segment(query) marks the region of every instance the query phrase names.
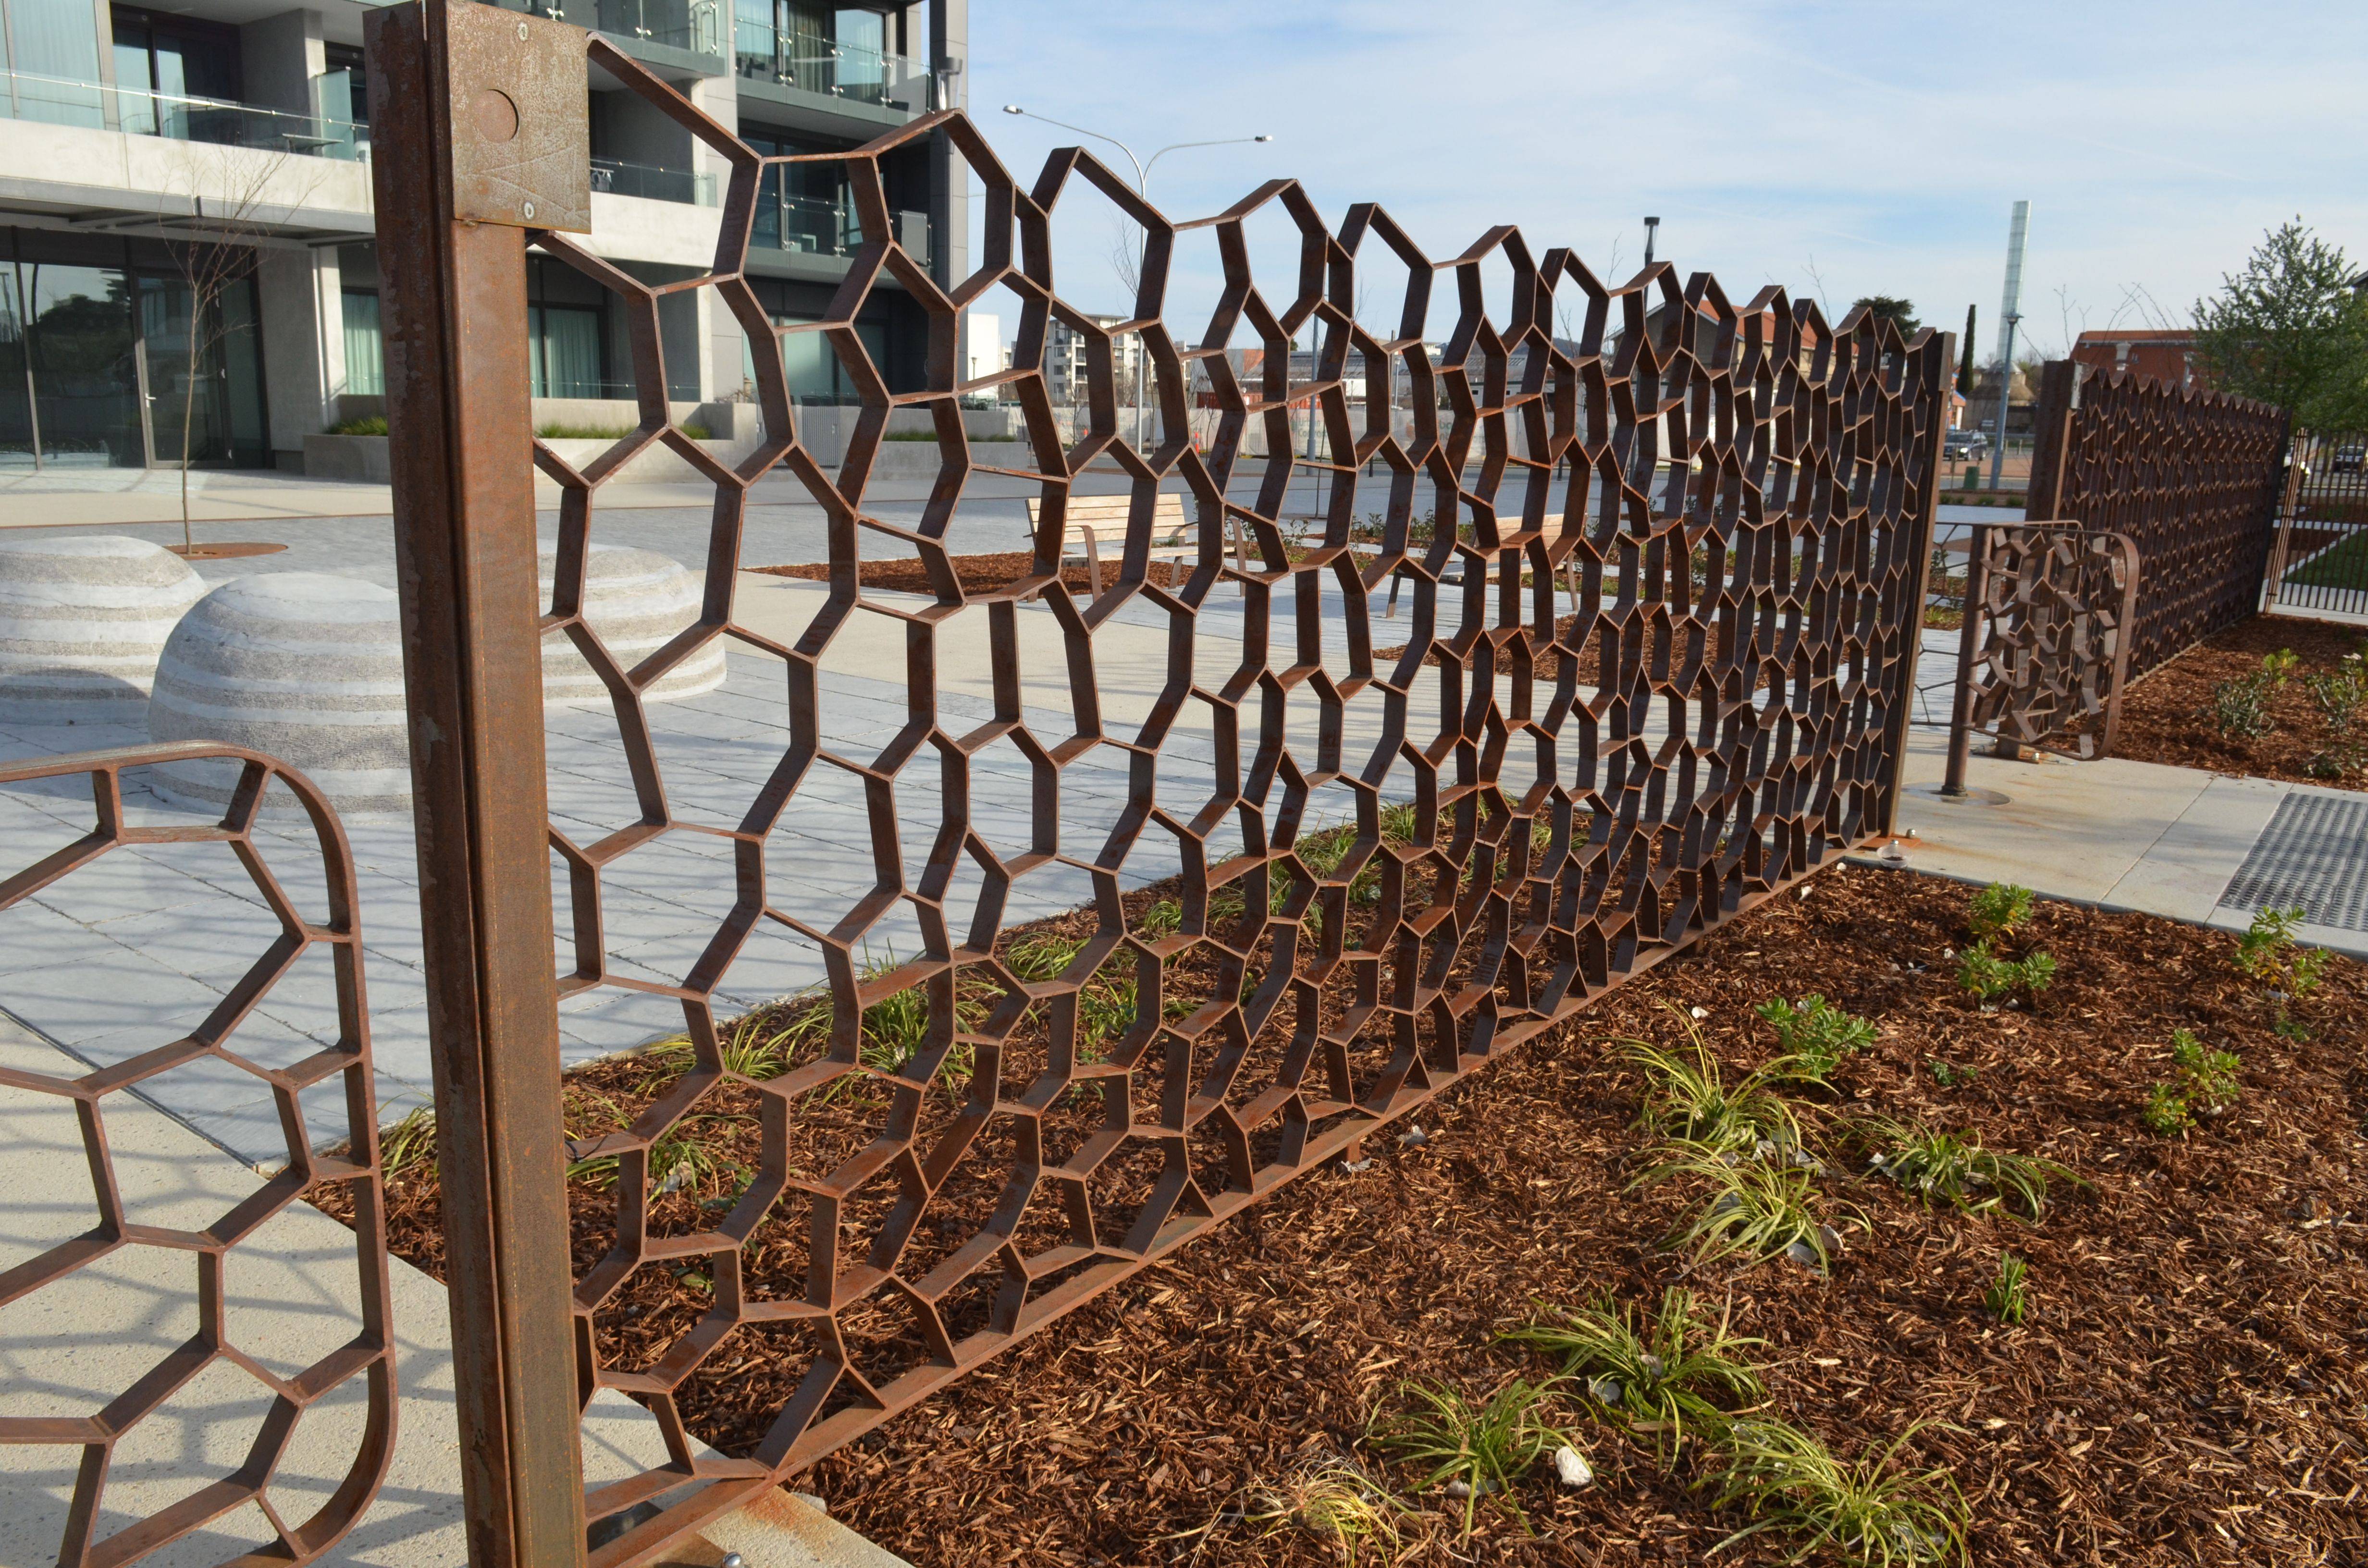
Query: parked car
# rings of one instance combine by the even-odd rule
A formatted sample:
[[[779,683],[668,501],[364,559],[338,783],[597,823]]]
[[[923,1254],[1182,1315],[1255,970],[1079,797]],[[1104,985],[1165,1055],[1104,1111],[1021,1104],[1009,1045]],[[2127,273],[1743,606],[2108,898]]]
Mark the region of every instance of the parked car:
[[[1947,431],[1944,437],[1944,458],[1979,460],[1987,455],[1990,446],[1989,437],[1983,430],[1960,428]]]
[[[2362,472],[2364,460],[2368,460],[2368,445],[2352,443],[2337,448],[2330,458],[2328,467],[2330,472]]]

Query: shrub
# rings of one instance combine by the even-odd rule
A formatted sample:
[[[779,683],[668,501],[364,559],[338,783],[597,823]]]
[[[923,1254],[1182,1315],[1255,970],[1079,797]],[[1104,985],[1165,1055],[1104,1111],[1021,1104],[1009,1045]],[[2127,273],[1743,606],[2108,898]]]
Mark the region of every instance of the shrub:
[[[1948,1133],[1874,1119],[1863,1124],[1871,1135],[1892,1147],[1873,1160],[1873,1168],[1930,1206],[1938,1199],[1966,1212],[1977,1213],[2020,1202],[2030,1218],[2036,1219],[2044,1201],[2050,1178],[2079,1181],[2066,1167],[2044,1158],[2003,1153],[1987,1148],[1976,1132]]]
[[[2265,909],[2260,911],[2240,940],[2234,961],[2239,971],[2263,987],[2272,1013],[2272,1027],[2281,1036],[2299,1041],[2309,1039],[2308,1030],[2294,1016],[2294,1010],[2321,985],[2328,955],[2323,949],[2301,948],[2294,933],[2305,918],[2302,906],[2285,910]]]
[[[1464,1484],[1463,1535],[1471,1536],[1477,1502],[1485,1494],[1495,1496],[1527,1526],[1510,1489],[1542,1459],[1570,1441],[1566,1434],[1543,1418],[1542,1408],[1553,1386],[1515,1380],[1480,1404],[1444,1383],[1411,1382],[1401,1386],[1401,1394],[1411,1399],[1414,1408],[1369,1423],[1368,1437],[1399,1460],[1426,1468],[1423,1488],[1460,1482]]]
[[[2272,689],[2283,689],[2299,665],[2299,656],[2291,649],[2282,649],[2263,655],[2260,676]]]
[[[2174,1078],[2153,1085],[2139,1117],[2143,1127],[2160,1137],[2182,1136],[2192,1129],[2197,1116],[2215,1117],[2235,1107],[2242,1091],[2237,1076],[2242,1061],[2232,1051],[2206,1050],[2197,1036],[2184,1028],[2172,1031],[2172,1059],[2176,1072]]]
[[[2363,701],[2368,701],[2368,668],[2362,653],[2344,654],[2334,673],[2316,672],[2304,677],[2305,689],[2332,732],[2341,734],[2348,733],[2356,720]]]
[[[1987,885],[1974,896],[1968,911],[1967,925],[1975,940],[2010,934],[2029,921],[2036,901],[2032,891],[2010,882]]]
[[[2193,1119],[2187,1099],[2174,1082],[2158,1082],[2150,1088],[2147,1100],[2140,1113],[2141,1123],[2148,1131],[2162,1137],[2182,1136],[2192,1127]]]
[[[2022,987],[2034,998],[2051,984],[2057,966],[2050,954],[2037,950],[2020,960],[2002,958],[1995,951],[1996,937],[1985,937],[1961,954],[1958,981],[1961,988],[1972,994],[1986,1007]]]
[[[1938,1467],[1910,1474],[1895,1464],[1899,1449],[1929,1423],[1918,1423],[1876,1453],[1855,1462],[1842,1461],[1814,1436],[1776,1419],[1754,1417],[1735,1422],[1727,1438],[1725,1465],[1704,1482],[1717,1489],[1714,1502],[1720,1508],[1740,1506],[1758,1522],[1734,1533],[1713,1551],[1770,1529],[1783,1528],[1806,1537],[1794,1562],[1827,1548],[1851,1565],[1967,1562],[1964,1504],[1947,1469]]]
[[[1983,1295],[1985,1306],[2002,1324],[2018,1325],[2024,1322],[2028,1309],[2025,1283],[2028,1268],[2025,1262],[2011,1253],[2000,1253],[1997,1277]]]
[[[1821,994],[1812,994],[1791,1004],[1773,997],[1756,1008],[1757,1015],[1775,1028],[1782,1055],[1768,1071],[1796,1081],[1825,1084],[1845,1058],[1873,1043],[1878,1034],[1873,1022],[1829,1005]]]
[[[1634,1310],[1603,1298],[1585,1309],[1558,1311],[1500,1336],[1563,1357],[1563,1376],[1586,1379],[1589,1395],[1617,1416],[1656,1435],[1656,1451],[1668,1437],[1665,1461],[1681,1449],[1688,1425],[1713,1434],[1722,1429],[1729,1415],[1716,1400],[1754,1403],[1764,1392],[1757,1371],[1736,1353],[1765,1341],[1731,1335],[1726,1313],[1714,1322],[1696,1315],[1696,1299],[1689,1290],[1665,1289],[1657,1314],[1647,1324]]]

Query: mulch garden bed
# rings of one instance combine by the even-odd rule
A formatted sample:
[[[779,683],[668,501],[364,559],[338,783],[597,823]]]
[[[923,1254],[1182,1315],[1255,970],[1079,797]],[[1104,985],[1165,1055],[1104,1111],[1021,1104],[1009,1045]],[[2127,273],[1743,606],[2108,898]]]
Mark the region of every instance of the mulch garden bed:
[[[799,1480],[852,1527],[917,1564],[1338,1563],[1338,1549],[1299,1528],[1239,1517],[1318,1458],[1348,1459],[1405,1499],[1403,1562],[1541,1564],[1696,1562],[1746,1520],[1711,1506],[1699,1440],[1665,1471],[1648,1437],[1619,1429],[1571,1382],[1546,1407],[1594,1464],[1593,1485],[1566,1491],[1543,1465],[1516,1488],[1522,1518],[1484,1499],[1474,1537],[1461,1540],[1461,1509],[1367,1439],[1370,1415],[1404,1407],[1406,1380],[1438,1380],[1474,1397],[1556,1364],[1497,1336],[1541,1311],[1609,1297],[1644,1309],[1684,1284],[1754,1337],[1772,1414],[1857,1458],[1910,1431],[1899,1464],[1949,1469],[1964,1501],[1974,1558],[2072,1563],[2361,1563],[2368,1560],[2368,1067],[2360,1053],[2368,971],[2338,959],[2301,1015],[2314,1041],[2282,1037],[2258,988],[2233,969],[2231,936],[2149,917],[2043,902],[2016,940],[2055,958],[2055,983],[2036,996],[1984,1013],[1955,983],[1970,889],[1903,872],[1842,865],[1729,926],[1419,1112],[1425,1142],[1376,1138],[1364,1170],[1326,1169],[1302,1180],[823,1462]],[[1636,1121],[1643,1079],[1607,1042],[1631,1037],[1682,1047],[1688,1011],[1732,1072],[1770,1055],[1774,1038],[1753,1006],[1816,993],[1875,1023],[1880,1038],[1795,1101],[1825,1167],[1816,1201],[1843,1238],[1828,1276],[1791,1261],[1693,1266],[1662,1241],[1702,1199],[1681,1182],[1629,1191],[1654,1142]],[[1868,1114],[1980,1134],[1989,1147],[2060,1161],[2080,1182],[2056,1181],[2039,1221],[1928,1208],[1873,1172],[1852,1126]],[[2242,1099],[2182,1138],[2149,1134],[2138,1119],[2180,1027],[2242,1058]],[[727,1450],[745,1446],[790,1389],[756,1346],[682,1392],[692,1430]],[[647,1354],[687,1329],[707,1304],[701,1283],[647,1268],[603,1338]],[[648,1056],[602,1062],[569,1074],[570,1126],[649,1102],[672,1074]],[[393,1247],[433,1274],[441,1254],[432,1161],[389,1181]],[[1998,1322],[1983,1299],[2007,1250],[2029,1261],[2030,1317],[2019,1327]],[[575,1181],[579,1269],[597,1253],[614,1196],[588,1177]],[[698,1223],[699,1181],[655,1200],[654,1231]],[[1793,1543],[1771,1533],[1723,1551],[1718,1562],[1782,1562]],[[824,1109],[810,1135],[820,1147],[844,1139]]]
[[[2308,694],[2305,676],[2336,672],[2343,656],[2368,647],[2368,629],[2289,617],[2257,616],[2195,645],[2132,684],[2124,693],[2114,756],[2129,759],[2340,788],[2368,789],[2368,709],[2362,709],[2348,738],[2331,733],[2327,717]],[[2215,687],[2259,675],[2265,656],[2291,650],[2300,661],[2293,672],[2267,699],[2268,733],[2251,737],[2224,733],[2212,716]]]
[[[1029,551],[953,556],[951,561],[967,593],[993,592],[1031,574],[1035,558]],[[860,585],[888,591],[930,595],[936,592],[919,558],[865,560],[859,564]],[[828,582],[831,569],[827,562],[775,565],[749,568],[763,574],[818,582]],[[1147,562],[1147,579],[1162,587],[1182,582],[1190,573],[1170,562]],[[1060,579],[1073,593],[1088,594],[1093,590],[1089,568],[1084,565],[1064,567]],[[1117,562],[1114,556],[1104,559],[1105,587],[1116,579]]]

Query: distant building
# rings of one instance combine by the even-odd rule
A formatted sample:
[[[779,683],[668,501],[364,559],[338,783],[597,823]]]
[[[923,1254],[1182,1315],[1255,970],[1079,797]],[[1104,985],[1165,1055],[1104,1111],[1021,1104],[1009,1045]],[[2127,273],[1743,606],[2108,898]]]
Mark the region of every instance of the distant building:
[[[1064,406],[1082,405],[1088,400],[1087,347],[1097,335],[1077,329],[1055,314],[1047,324],[1042,367],[1053,403]],[[1118,389],[1118,403],[1131,406],[1134,397],[1135,376],[1143,353],[1141,335],[1132,333],[1110,339],[1114,387]],[[1114,315],[1097,315],[1087,318],[1096,326],[1105,329],[1130,318]],[[1146,381],[1145,398],[1152,395]]]
[[[2070,356],[2077,362],[2108,371],[2126,369],[2154,380],[2183,387],[2202,384],[2205,378],[2194,367],[2195,335],[2192,329],[2118,329],[2081,332]]]
[[[975,382],[1010,369],[1010,348],[1002,339],[999,316],[992,312],[973,311],[966,314],[964,347],[967,358],[962,379]]]

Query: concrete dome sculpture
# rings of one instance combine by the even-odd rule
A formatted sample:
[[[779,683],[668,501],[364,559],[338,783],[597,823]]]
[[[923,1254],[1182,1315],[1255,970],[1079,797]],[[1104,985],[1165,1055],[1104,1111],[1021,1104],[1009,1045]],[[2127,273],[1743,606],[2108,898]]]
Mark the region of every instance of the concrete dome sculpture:
[[[586,621],[621,666],[628,671],[698,619],[701,602],[700,585],[680,563],[655,552],[621,546],[593,544],[587,549],[584,602]],[[543,638],[544,699],[552,703],[604,702],[609,692],[567,635],[553,631]],[[646,698],[661,700],[689,697],[721,687],[726,675],[724,643],[721,638],[709,641],[644,692]],[[555,544],[546,540],[541,548],[539,566],[541,608],[549,609],[555,564]]]
[[[236,578],[205,596],[175,628],[159,662],[149,712],[150,734],[157,742],[208,738],[273,754],[307,774],[341,812],[407,812],[412,801],[398,598],[392,590],[363,580],[310,573],[282,573]],[[209,761],[160,766],[155,771],[159,792],[185,803],[220,808],[230,801],[239,772],[234,763]],[[292,797],[267,798],[267,810],[296,811]]]
[[[183,560],[152,542],[123,536],[31,536],[0,540],[0,722],[54,724],[142,722],[161,652],[176,621],[205,595],[206,586]]]

